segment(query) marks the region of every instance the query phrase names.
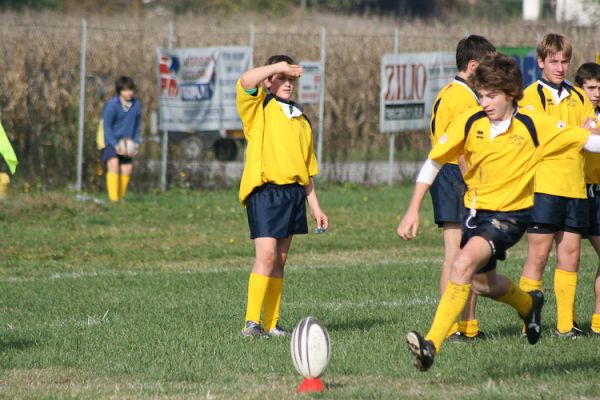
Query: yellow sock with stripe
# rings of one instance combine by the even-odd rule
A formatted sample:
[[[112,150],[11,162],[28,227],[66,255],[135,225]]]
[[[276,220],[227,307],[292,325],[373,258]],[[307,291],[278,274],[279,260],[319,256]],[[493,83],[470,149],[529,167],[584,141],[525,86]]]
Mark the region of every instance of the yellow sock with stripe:
[[[115,202],[119,200],[119,175],[111,172],[107,172],[106,177],[106,184],[108,196],[111,202]]]
[[[593,314],[591,324],[591,329],[596,333],[600,334],[600,314]]]
[[[531,310],[533,302],[531,296],[526,292],[520,288],[515,286],[510,278],[506,278],[509,280],[509,287],[507,293],[500,297],[495,300],[502,302],[511,306],[517,310],[520,316],[526,316]]]
[[[266,293],[268,288],[270,278],[266,276],[254,273],[251,272],[248,285],[248,297],[245,321],[253,321],[259,324],[261,320],[260,318]]]
[[[131,176],[122,174],[120,175],[119,176],[119,194],[118,192],[119,199],[123,199],[125,196],[129,182],[130,182],[130,177]]]
[[[465,285],[456,284],[450,281],[443,295],[437,308],[431,328],[426,337],[426,340],[431,340],[438,352],[447,336],[451,327],[455,323],[466,304],[470,294],[471,284],[463,284]]]
[[[568,272],[557,268],[555,271],[554,280],[554,286],[557,308],[557,330],[561,333],[568,333],[573,327],[574,316],[573,312],[575,300],[577,281],[577,272]]]
[[[280,307],[283,288],[283,278],[278,278],[270,277],[267,291],[264,300],[264,330],[268,332],[276,327],[280,317]]]
[[[476,336],[479,332],[479,329],[478,320],[471,320],[465,321],[461,320],[458,324],[459,328],[459,331],[464,335],[471,338]]]

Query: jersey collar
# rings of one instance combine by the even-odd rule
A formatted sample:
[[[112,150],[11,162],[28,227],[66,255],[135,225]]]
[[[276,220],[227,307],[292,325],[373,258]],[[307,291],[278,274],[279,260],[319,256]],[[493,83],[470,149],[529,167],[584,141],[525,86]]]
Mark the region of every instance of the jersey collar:
[[[473,90],[466,80],[457,75],[454,78],[454,83],[458,84],[465,87],[471,94],[477,102],[479,105],[479,100],[477,95]]]
[[[498,136],[507,132],[511,126],[513,118],[514,118],[518,111],[516,106],[513,113],[510,118],[504,121],[500,121],[494,122],[490,121],[491,126],[490,139],[492,141]]]
[[[570,96],[571,92],[570,86],[563,81],[560,85],[556,85],[542,78],[538,78],[538,83],[544,87],[549,90],[552,95],[556,105],[560,104],[560,102]]]
[[[290,119],[296,117],[303,115],[303,108],[298,104],[290,100],[286,100],[275,95],[269,92],[269,96],[270,96],[277,101],[285,115]]]

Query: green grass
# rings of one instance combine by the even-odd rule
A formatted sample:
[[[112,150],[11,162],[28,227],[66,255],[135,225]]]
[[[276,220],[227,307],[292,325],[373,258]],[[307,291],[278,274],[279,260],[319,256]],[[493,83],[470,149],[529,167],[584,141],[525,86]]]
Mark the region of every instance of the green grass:
[[[163,195],[132,195],[126,204],[114,206],[75,201],[72,195],[61,193],[14,194],[0,206],[0,398],[209,398],[288,398],[296,396],[294,391],[300,380],[291,363],[288,340],[253,341],[240,339],[249,269],[253,260],[253,248],[247,230],[244,210],[237,203],[234,191],[173,192]],[[329,390],[316,398],[600,398],[600,384],[597,378],[600,337],[565,342],[550,335],[555,321],[555,305],[551,289],[552,271],[546,272],[547,301],[544,336],[539,344],[531,347],[518,335],[519,321],[511,308],[485,299],[480,300],[480,324],[491,340],[471,344],[447,343],[429,373],[419,373],[412,367],[402,339],[409,329],[427,330],[435,308],[439,266],[442,259],[441,234],[432,224],[429,203],[424,211],[421,237],[407,244],[396,238],[394,229],[410,195],[410,188],[362,188],[350,186],[320,188],[321,203],[332,221],[330,232],[318,236],[313,234],[295,238],[287,270],[283,307],[284,325],[291,327],[304,316],[313,315],[324,321],[333,342],[332,359],[324,378]],[[592,284],[597,258],[586,242],[578,291],[578,315],[584,327],[588,328],[594,300]],[[526,254],[523,242],[510,251],[509,259],[499,269],[516,279]]]

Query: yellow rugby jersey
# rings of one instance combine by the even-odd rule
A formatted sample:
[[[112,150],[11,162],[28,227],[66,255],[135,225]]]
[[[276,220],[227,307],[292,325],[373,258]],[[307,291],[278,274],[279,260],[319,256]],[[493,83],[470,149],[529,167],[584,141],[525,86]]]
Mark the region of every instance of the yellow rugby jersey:
[[[236,101],[239,115],[243,124],[244,134],[247,141],[246,160],[240,185],[239,200],[243,205],[248,196],[255,188],[267,183],[272,183],[281,185],[297,183],[304,186],[308,185],[311,177],[319,172],[313,148],[312,130],[309,122],[298,105],[292,102],[286,102],[269,94],[259,85],[256,93],[252,94],[247,93],[238,80]]]
[[[570,126],[543,113],[524,109],[516,111],[505,131],[494,136],[492,132],[492,124],[480,106],[467,111],[451,123],[447,131],[440,137],[429,155],[430,159],[442,165],[464,154],[467,168],[464,178],[467,188],[464,201],[466,207],[484,210],[507,212],[529,208],[533,205],[533,178],[542,160],[553,160],[558,158],[573,157],[580,153],[590,134],[586,129]]]
[[[476,95],[464,79],[456,75],[454,81],[445,86],[438,94],[433,104],[430,126],[430,134],[432,147],[443,133],[444,133],[453,119],[454,119],[465,111],[478,105],[478,100]],[[457,164],[457,160],[452,160],[450,164]]]
[[[595,118],[593,106],[582,90],[565,82],[558,88],[545,80],[541,79],[525,89],[523,98],[520,103],[521,107],[543,112],[568,124],[579,127],[587,117]],[[558,159],[544,160],[540,166],[535,178],[535,192],[572,198],[586,198],[584,166],[584,159],[583,154]]]
[[[600,184],[600,154],[584,151],[585,169],[585,182],[588,184]],[[596,119],[596,123],[597,127],[600,127],[600,111],[597,107],[595,111]]]

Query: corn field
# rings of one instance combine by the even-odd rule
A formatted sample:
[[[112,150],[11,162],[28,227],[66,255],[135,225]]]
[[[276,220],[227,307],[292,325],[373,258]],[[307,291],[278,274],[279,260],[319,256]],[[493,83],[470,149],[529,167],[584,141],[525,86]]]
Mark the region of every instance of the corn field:
[[[566,34],[573,42],[575,51],[571,69],[571,75],[581,62],[593,60],[598,50],[596,29],[559,26],[552,22],[536,24],[514,21],[500,24],[493,21],[473,21],[450,18],[444,21],[409,21],[381,18],[300,15],[287,17],[200,15],[177,16],[155,14],[107,16],[88,18],[84,161],[84,189],[96,190],[102,186],[102,168],[95,145],[95,133],[104,102],[114,95],[113,82],[120,75],[132,76],[138,85],[137,96],[143,103],[144,138],[150,138],[150,115],[158,106],[156,47],[167,46],[168,24],[173,21],[175,29],[173,47],[195,47],[248,44],[250,23],[255,26],[254,64],[260,64],[272,53],[288,53],[297,60],[319,60],[319,29],[324,26],[327,30],[326,80],[323,160],[335,164],[349,161],[366,163],[387,158],[388,137],[379,133],[379,84],[381,55],[392,51],[394,29],[399,31],[399,51],[453,51],[458,40],[469,32],[485,35],[498,46],[534,46],[544,32],[555,31]],[[78,119],[81,27],[82,16],[40,12],[27,14],[0,13],[0,117],[21,162],[17,180],[23,186],[45,188],[67,186],[75,181]],[[137,160],[135,185],[152,189],[158,186],[158,173],[148,166],[148,161],[160,159],[160,147],[155,141],[145,140]],[[396,159],[419,159],[425,155],[429,144],[426,132],[402,133],[396,143]],[[174,162],[168,169],[172,186],[187,180],[186,186],[200,186],[204,184],[202,176],[192,179]],[[308,113],[315,120],[318,108],[309,106]]]

